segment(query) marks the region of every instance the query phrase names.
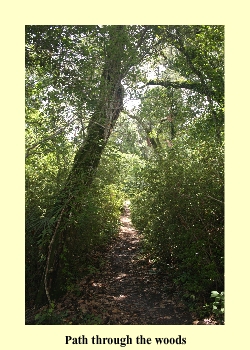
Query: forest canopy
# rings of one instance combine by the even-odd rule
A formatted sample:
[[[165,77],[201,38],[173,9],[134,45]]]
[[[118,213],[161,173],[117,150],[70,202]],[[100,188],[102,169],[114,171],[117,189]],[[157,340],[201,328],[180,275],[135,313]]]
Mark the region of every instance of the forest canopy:
[[[107,243],[118,233],[120,216],[124,201],[130,199],[133,225],[143,234],[144,253],[150,255],[159,273],[168,273],[181,296],[190,303],[197,302],[205,303],[209,300],[211,291],[224,291],[224,26],[216,25],[50,25],[26,25],[25,32],[25,128],[26,243],[26,307],[50,303],[66,293],[79,278],[93,270],[92,259],[93,252],[102,251]]]

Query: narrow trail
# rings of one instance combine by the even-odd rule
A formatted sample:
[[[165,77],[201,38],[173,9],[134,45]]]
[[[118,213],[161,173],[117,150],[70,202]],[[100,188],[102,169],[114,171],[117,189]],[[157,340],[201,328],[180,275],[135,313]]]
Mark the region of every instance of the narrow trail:
[[[157,281],[154,269],[149,261],[145,261],[140,254],[140,235],[131,224],[129,208],[126,205],[121,221],[121,225],[119,235],[110,247],[107,258],[106,264],[100,274],[92,278],[90,282],[82,281],[80,285],[87,293],[88,297],[78,301],[79,305],[83,312],[87,310],[93,314],[97,314],[101,317],[103,324],[146,325],[188,325],[193,324],[191,315],[187,311],[184,306],[180,302],[176,306],[176,301],[161,290],[162,285]]]
[[[167,288],[167,276],[160,280],[157,277],[156,272],[151,261],[140,253],[140,247],[141,235],[133,226],[130,219],[130,209],[125,205],[124,213],[121,217],[121,225],[118,237],[114,239],[108,248],[105,257],[105,263],[99,271],[91,276],[81,280],[77,285],[75,290],[68,293],[56,304],[55,313],[66,312],[67,314],[63,320],[64,324],[89,324],[124,325],[190,325],[194,324],[192,317],[183,304],[175,299],[171,290]],[[25,324],[33,324],[29,322]]]

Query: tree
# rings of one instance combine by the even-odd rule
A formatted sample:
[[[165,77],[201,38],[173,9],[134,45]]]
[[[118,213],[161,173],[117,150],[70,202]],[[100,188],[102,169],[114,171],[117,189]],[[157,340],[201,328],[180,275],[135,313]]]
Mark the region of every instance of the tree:
[[[155,266],[164,274],[166,273],[186,302],[191,305],[209,300],[211,290],[223,290],[224,286],[224,173],[224,118],[223,35],[223,26],[154,26],[161,43],[159,50],[159,61],[152,60],[151,64],[153,71],[158,65],[161,69],[157,76],[144,81],[147,89],[143,96],[141,105],[136,117],[144,123],[151,123],[153,134],[159,141],[161,151],[153,151],[141,173],[143,187],[132,196],[132,219],[137,229],[144,233],[145,248],[155,262]],[[170,147],[163,140],[171,140]]]
[[[223,163],[223,26],[134,26],[117,25],[111,26],[26,26],[26,171],[27,255],[29,275],[41,280],[37,301],[43,299],[45,289],[49,302],[59,294],[65,275],[69,275],[69,262],[77,268],[77,261],[96,244],[107,239],[106,231],[114,232],[122,196],[129,194],[133,200],[135,224],[144,231],[155,258],[177,263],[180,258],[179,271],[185,266],[184,262],[188,252],[182,242],[181,232],[185,232],[186,241],[191,237],[195,241],[190,223],[195,224],[205,246],[204,251],[209,257],[207,261],[218,263],[216,253],[210,254],[205,241],[207,232],[213,232],[214,238],[221,229],[221,208],[213,208],[213,201],[223,203],[220,169]],[[138,100],[137,108],[131,109],[125,104],[130,97]],[[204,223],[195,220],[197,197],[200,205],[198,212]],[[205,205],[207,197],[210,201],[207,213]],[[175,248],[177,242],[180,249],[179,255]],[[220,241],[218,251],[220,255],[222,245]],[[193,252],[197,249],[196,241]]]
[[[72,208],[76,206],[80,198],[86,194],[93,181],[104,149],[114,126],[123,107],[123,90],[122,81],[132,66],[138,62],[139,56],[137,50],[141,49],[143,56],[147,50],[143,46],[147,29],[139,26],[129,27],[118,25],[101,28],[97,26],[90,27],[44,26],[33,26],[26,28],[27,40],[26,59],[27,69],[30,73],[27,85],[27,100],[31,107],[33,102],[29,95],[30,89],[29,82],[33,80],[36,90],[36,98],[39,90],[46,96],[44,110],[50,114],[54,112],[63,105],[68,104],[77,114],[82,103],[85,107],[89,114],[87,126],[83,132],[84,137],[79,148],[76,153],[65,184],[56,199],[55,203],[47,212],[48,220],[51,224],[51,236],[44,277],[45,287],[48,299],[50,300],[50,291],[55,287],[60,263],[60,256],[65,242],[67,221],[71,214]],[[60,133],[59,129],[42,140],[34,143],[28,148],[27,153],[36,148],[39,143],[48,141]],[[90,58],[90,69],[86,69],[87,62],[85,55]],[[81,97],[86,90],[88,96],[85,100]],[[70,119],[61,113],[64,121]],[[134,35],[136,43],[130,39]],[[45,72],[47,80],[42,78]],[[89,94],[89,90],[94,92]],[[39,104],[39,99],[35,105]]]
[[[207,101],[209,105],[216,130],[216,137],[221,142],[221,135],[224,119],[224,44],[224,26],[156,26],[155,29],[162,41],[168,44],[174,51],[172,57],[167,57],[163,49],[161,53],[164,60],[165,59],[170,69],[174,69],[179,75],[179,79],[174,81],[162,79],[157,79],[148,81],[147,85],[159,85],[168,88],[191,90],[206,97]]]
[[[61,229],[58,233],[59,225],[63,225],[63,221],[69,217],[72,205],[76,204],[80,191],[86,192],[86,188],[88,188],[92,182],[100,160],[101,155],[116,121],[122,109],[123,103],[123,95],[121,81],[122,80],[121,67],[125,43],[124,30],[123,26],[110,27],[109,34],[110,38],[106,50],[106,55],[102,74],[99,89],[99,101],[89,123],[86,137],[82,145],[77,152],[69,175],[64,188],[55,206],[56,210],[60,209],[54,228],[52,239],[50,244],[45,273],[45,288],[49,299],[49,290],[55,286],[56,279],[59,265],[59,258],[62,251],[65,232]],[[49,273],[54,274],[49,286]]]

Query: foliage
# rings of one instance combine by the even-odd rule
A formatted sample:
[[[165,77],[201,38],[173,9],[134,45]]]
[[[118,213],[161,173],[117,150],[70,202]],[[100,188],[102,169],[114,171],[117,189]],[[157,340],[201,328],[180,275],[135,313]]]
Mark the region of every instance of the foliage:
[[[54,216],[50,218],[47,214],[54,205],[55,198],[62,190],[72,163],[72,144],[60,136],[60,140],[54,139],[49,142],[58,146],[48,148],[47,142],[41,144],[26,160],[26,253],[26,300],[28,304],[36,299],[37,294],[46,261],[47,249],[53,233]],[[104,245],[117,231],[119,224],[119,218],[124,196],[119,188],[119,180],[114,181],[109,176],[113,171],[114,162],[109,164],[101,165],[96,176],[95,183],[85,195],[76,199],[71,215],[66,224],[68,235],[61,257],[61,274],[60,279],[64,281],[62,291],[66,291],[69,286],[82,274],[90,273],[91,259],[91,252]],[[27,138],[36,125],[36,132],[38,136],[42,134],[44,129],[44,123],[36,124],[28,119],[29,125]]]
[[[220,324],[224,324],[224,307],[225,293],[223,292],[220,293],[216,291],[212,291],[211,294],[211,298],[214,298],[214,300],[212,304],[213,306],[213,313]]]
[[[58,285],[62,293],[70,289],[81,275],[98,272],[101,259],[93,260],[117,232],[123,201],[129,197],[132,202],[132,218],[135,225],[144,235],[145,248],[157,264],[161,273],[169,275],[180,293],[189,303],[202,302],[211,290],[223,290],[224,286],[224,141],[224,26],[42,26],[26,26],[26,126],[26,294],[27,304],[33,305],[45,277],[54,268],[46,269],[50,256],[58,270]],[[56,322],[53,309],[49,309],[37,318],[37,322]],[[128,102],[122,113],[123,101],[137,101],[133,109]]]
[[[32,150],[26,160],[25,177],[25,188],[26,192],[25,205],[26,214],[25,219],[26,228],[25,243],[26,281],[26,300],[34,300],[41,277],[47,253],[46,248],[49,242],[52,232],[51,226],[53,222],[53,218],[47,218],[46,213],[54,205],[54,199],[62,189],[63,184],[67,177],[72,159],[72,150],[68,141],[61,135],[41,144],[37,148]],[[39,113],[32,112],[27,119],[27,129],[26,136],[29,143],[31,138],[31,134],[40,137],[44,134],[45,123],[38,120],[42,117]]]
[[[152,67],[161,67],[161,72],[147,83],[147,86],[157,86],[146,91],[140,108],[136,115],[136,120],[151,129],[149,135],[155,142],[154,152],[150,154],[144,167],[141,171],[141,186],[132,199],[132,219],[137,229],[144,233],[145,247],[157,263],[160,272],[170,276],[178,292],[189,305],[202,305],[203,301],[208,299],[210,290],[224,288],[224,180],[223,103],[224,93],[223,67],[223,26],[157,26],[153,28],[158,37],[172,49],[162,48],[160,59],[161,63],[152,62]]]
[[[100,185],[94,184],[89,192],[82,198],[75,202],[75,207],[72,211],[71,216],[67,223],[67,228],[68,236],[61,257],[61,271],[60,280],[64,281],[62,291],[66,291],[68,286],[72,284],[79,277],[90,272],[89,267],[91,264],[91,252],[99,247],[99,249],[112,238],[118,229],[119,223],[120,210],[122,206],[122,196],[119,190],[113,185],[104,185],[97,177],[96,182]],[[46,248],[52,235],[50,223],[43,217],[42,211],[33,211],[26,219],[27,223],[26,238],[26,296],[28,300],[34,298],[40,281],[39,276],[44,265],[46,254]],[[40,206],[33,200],[32,205]],[[38,228],[43,225],[42,233]],[[40,194],[39,200],[42,199]]]
[[[54,310],[55,306],[54,302],[53,304],[52,302],[51,305],[47,307],[35,315],[35,321],[37,325],[56,325],[61,324],[64,317],[68,315],[67,314],[66,312],[58,313],[56,314]]]
[[[79,312],[76,316],[71,319],[73,320],[69,322],[68,319],[69,313],[65,310],[61,310],[56,309],[56,304],[52,302],[50,306],[43,307],[35,316],[35,324],[38,325],[64,325],[71,324],[78,325],[76,324],[87,325],[99,325],[103,322],[102,321],[100,317],[92,314]]]
[[[97,177],[103,181],[108,184],[116,184],[117,188],[120,192],[121,202],[127,198],[133,197],[133,195],[141,185],[141,175],[140,173],[146,162],[137,154],[130,151],[130,146],[127,150],[126,139],[121,146],[117,140],[120,140],[120,136],[118,134],[117,137],[111,139],[106,148],[102,157],[99,168],[97,173]],[[140,148],[136,145],[135,143],[135,147]]]
[[[216,141],[212,141],[213,132],[211,127],[210,132],[200,134],[199,128],[202,122],[203,128],[206,122],[206,118],[199,118],[189,126],[189,131],[184,131],[174,140],[174,145],[165,158],[157,157],[148,164],[143,173],[144,185],[144,190],[138,193],[132,202],[132,214],[133,222],[139,230],[143,231],[147,248],[158,261],[162,273],[170,273],[177,288],[181,290],[183,297],[188,300],[197,299],[201,302],[203,298],[207,297],[209,290],[216,288],[223,288],[224,274],[224,233],[223,167],[224,151],[223,146],[219,146]]]

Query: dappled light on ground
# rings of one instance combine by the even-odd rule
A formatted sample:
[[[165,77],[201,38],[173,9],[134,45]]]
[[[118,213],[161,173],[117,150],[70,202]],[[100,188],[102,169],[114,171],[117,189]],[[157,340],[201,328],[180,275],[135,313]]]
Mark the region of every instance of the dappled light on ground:
[[[109,249],[106,263],[104,268],[99,275],[93,276],[93,280],[91,286],[86,281],[82,281],[81,286],[82,295],[79,299],[78,304],[84,307],[88,312],[101,315],[102,324],[125,324],[129,325],[150,324],[192,324],[192,317],[181,303],[176,304],[172,298],[166,291],[162,291],[160,282],[156,279],[151,262],[143,258],[140,254],[140,241],[141,237],[140,233],[135,230],[131,223],[129,207],[126,204],[124,213],[121,217],[121,225],[119,234],[112,244]],[[97,285],[102,288],[96,288]]]
[[[161,276],[161,280],[156,276],[152,261],[140,253],[141,236],[139,232],[134,229],[130,219],[130,210],[126,204],[124,213],[121,217],[121,225],[119,234],[112,242],[107,250],[105,264],[99,272],[93,274],[91,278],[84,278],[78,284],[76,290],[68,293],[62,298],[56,306],[56,312],[64,310],[66,315],[63,320],[64,324],[81,324],[81,318],[85,323],[88,319],[91,324],[122,325],[185,325],[200,324],[195,321],[182,303],[174,297],[170,287],[169,291],[168,288],[167,276]],[[162,285],[166,286],[163,291]]]

